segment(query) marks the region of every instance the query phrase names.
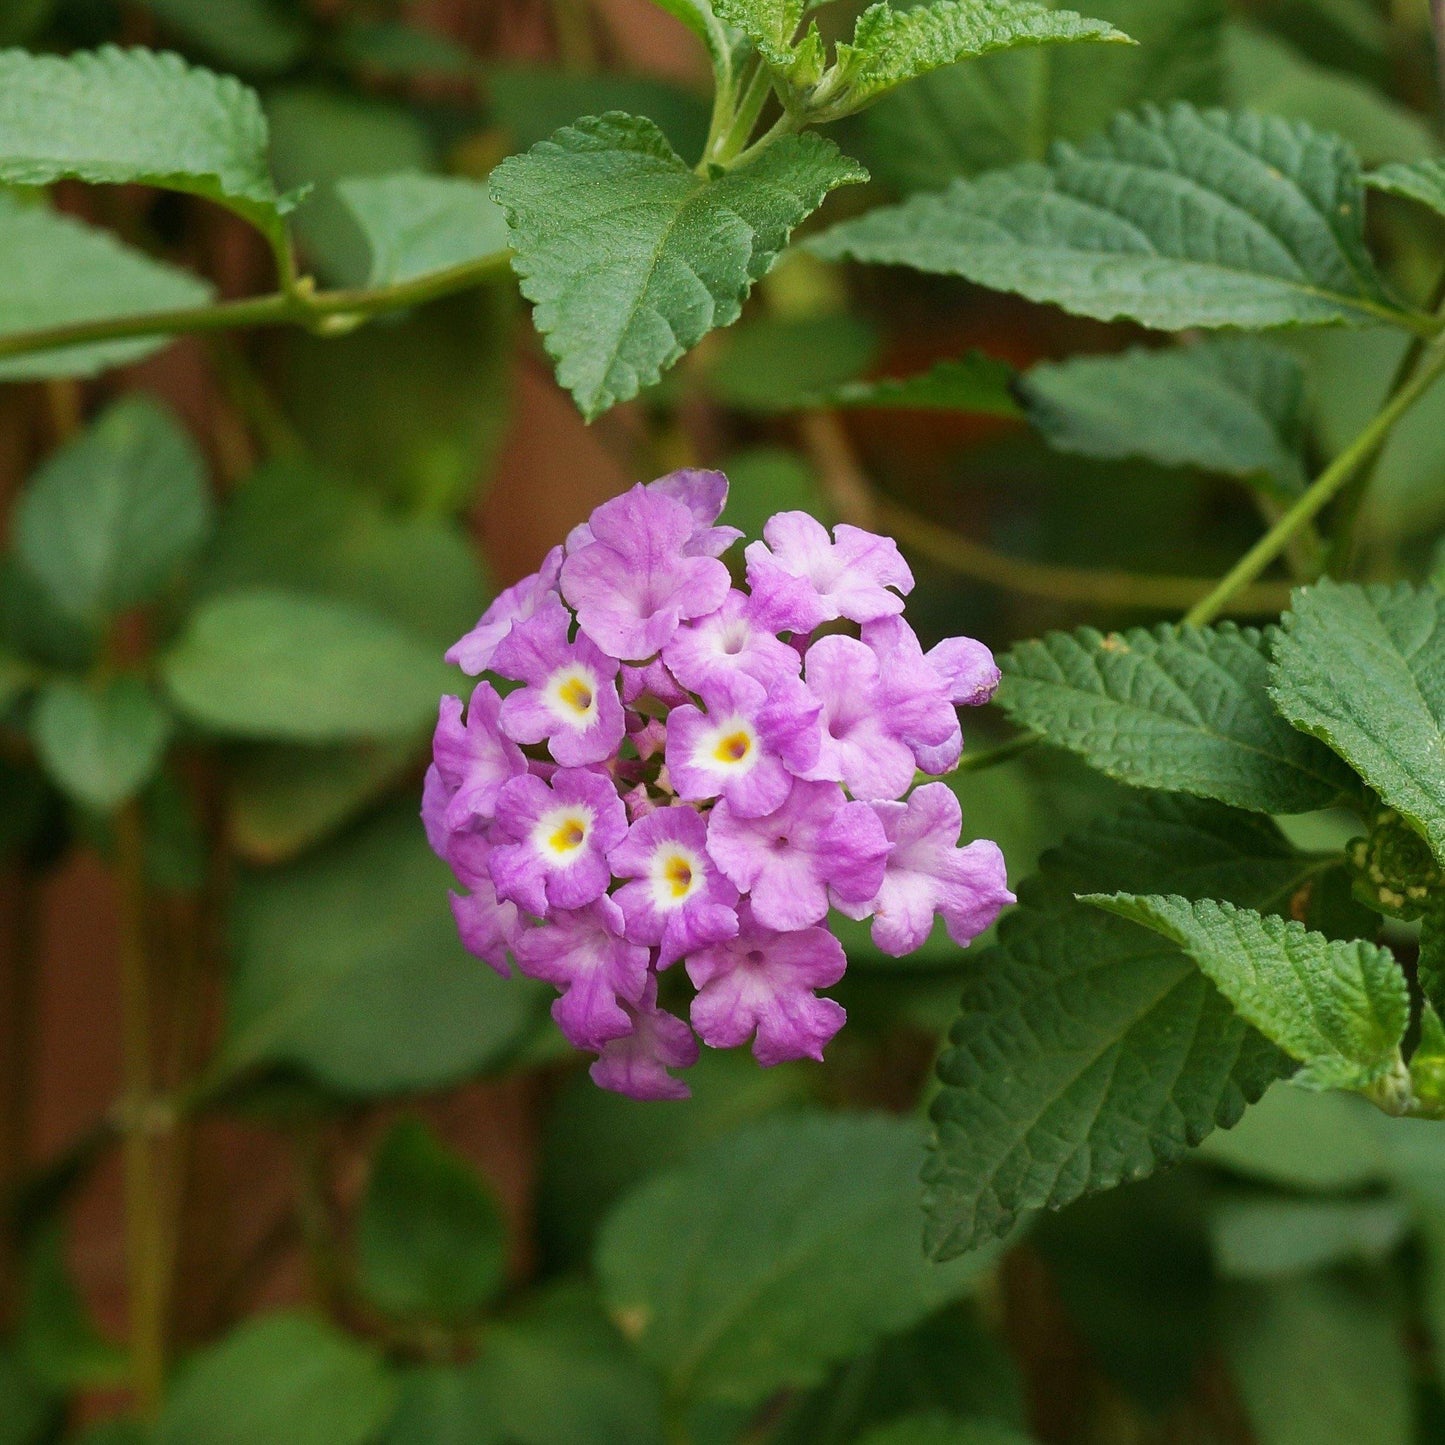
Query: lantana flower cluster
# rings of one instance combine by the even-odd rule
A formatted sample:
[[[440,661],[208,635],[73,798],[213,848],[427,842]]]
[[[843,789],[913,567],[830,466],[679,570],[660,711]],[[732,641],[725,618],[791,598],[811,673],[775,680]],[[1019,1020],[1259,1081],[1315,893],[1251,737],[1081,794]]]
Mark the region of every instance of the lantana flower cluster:
[[[842,1006],[819,993],[844,976],[845,950],[825,925],[829,908],[870,924],[878,948],[900,958],[922,946],[939,914],[956,943],[967,945],[1012,901],[999,848],[986,840],[960,847],[961,805],[948,785],[914,779],[953,770],[963,749],[957,708],[986,702],[1000,678],[989,649],[973,639],[951,638],[926,653],[901,613],[914,580],[894,541],[845,524],[830,532],[806,512],[777,513],[745,553],[746,589],[737,588],[723,556],[742,534],[719,523],[729,486],[720,472],[679,471],[601,505],[534,574],[502,594],[447,657],[479,681],[468,700],[443,698],[421,809],[430,841],[466,890],[452,901],[466,948],[506,976],[512,966],[559,989],[552,1015],[570,1043],[598,1055],[590,1071],[597,1084],[642,1099],[686,1097],[687,1086],[668,1071],[693,1065],[700,1048],[751,1045],[759,1064],[817,1058],[846,1020]],[[693,988],[687,1020],[659,1006],[659,984],[683,973]]]

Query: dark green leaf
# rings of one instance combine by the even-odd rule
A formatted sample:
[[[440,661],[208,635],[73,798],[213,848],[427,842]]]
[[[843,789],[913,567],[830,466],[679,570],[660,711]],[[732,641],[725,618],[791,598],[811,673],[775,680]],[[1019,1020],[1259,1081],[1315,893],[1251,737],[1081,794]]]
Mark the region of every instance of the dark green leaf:
[[[144,682],[132,677],[120,677],[97,689],[72,680],[49,683],[40,693],[30,725],[38,755],[49,776],[74,800],[96,812],[109,813],[136,795],[158,767],[171,734],[172,722]]]
[[[505,1228],[494,1199],[467,1162],[444,1146],[419,1120],[401,1120],[380,1145],[357,1224],[358,1279],[365,1294],[381,1309],[390,1315],[456,1322],[475,1317],[495,1295],[504,1281],[506,1243]]]
[[[1388,166],[1367,176],[1366,183],[1375,189],[1415,200],[1445,216],[1445,160],[1432,158],[1411,164],[1397,164]]]
[[[46,584],[55,603],[78,619],[93,623],[156,596],[193,557],[211,529],[212,511],[202,460],[193,442],[172,416],[147,399],[131,398],[114,405],[72,443],[52,456],[26,487],[15,513],[17,549],[32,573]]]
[[[1274,713],[1265,689],[1269,674],[1263,635],[1225,623],[1209,630],[1168,625],[1105,635],[1088,628],[1021,644],[999,660],[1005,675],[998,702],[1015,722],[1076,753],[1110,776],[1132,785],[1187,792],[1264,812],[1303,812],[1330,804],[1351,785],[1350,775],[1325,749],[1299,734]]]
[[[403,1375],[399,1406],[379,1445],[505,1445],[506,1437],[500,1424],[498,1402],[491,1397],[488,1383],[474,1367],[434,1366],[414,1369]]]
[[[231,68],[260,75],[272,75],[289,69],[304,55],[308,44],[308,30],[291,8],[274,0],[141,0],[165,26],[215,60]]]
[[[938,410],[970,412],[1013,419],[1023,413],[1011,389],[1018,375],[1009,364],[974,351],[963,358],[939,362],[927,372],[904,378],[892,378],[844,383],[817,399],[823,405],[845,408]]]
[[[779,448],[758,448],[729,456],[726,471],[730,481],[728,501],[722,522],[740,528],[748,539],[760,538],[767,520],[779,511],[800,510],[829,521],[832,514],[816,475],[805,459],[796,453]]]
[[[820,398],[866,371],[875,359],[879,343],[875,328],[853,316],[841,313],[800,319],[766,316],[741,324],[722,338],[706,365],[705,377],[708,393],[726,405],[742,411],[769,413],[817,404]]]
[[[8,1347],[0,1347],[0,1445],[38,1445],[49,1438],[59,1413],[58,1405],[25,1364],[19,1354]]]
[[[653,383],[710,330],[734,322],[752,285],[770,270],[794,229],[838,187],[867,177],[830,142],[814,134],[785,137],[750,164],[711,180],[699,177],[682,161],[653,122],[616,113],[566,127],[522,156],[508,158],[493,174],[492,193],[507,213],[516,269],[561,379],[589,420]],[[579,193],[593,198],[586,208],[576,204]]]
[[[1106,133],[1076,146],[1059,143],[1047,164],[1024,164],[846,222],[809,244],[817,254],[955,275],[1100,320],[1129,318],[1159,329],[1345,324],[1401,320],[1362,241],[1363,201],[1358,161],[1341,141],[1274,117],[1196,110],[1181,103],[1164,112],[1151,108],[1118,118]]]
[[[659,1176],[623,1201],[604,1227],[596,1258],[609,1308],[622,1329],[682,1399],[758,1403],[782,1387],[815,1384],[830,1366],[859,1352],[873,1340],[917,1322],[943,1301],[964,1293],[981,1259],[942,1268],[923,1259],[918,1250],[914,1207],[922,1139],[913,1124],[898,1118],[803,1117],[758,1123],[710,1146],[681,1169]]]
[[[1297,1274],[1345,1263],[1377,1261],[1392,1252],[1411,1231],[1409,1210],[1397,1199],[1339,1200],[1298,1200],[1285,1197],[1248,1195],[1223,1199],[1212,1212],[1210,1227],[1216,1261],[1222,1275],[1249,1280]]]
[[[871,1432],[860,1438],[860,1445],[1030,1445],[1030,1438],[1013,1427],[992,1421],[966,1420],[940,1412],[911,1416]]]
[[[410,79],[420,76],[441,76],[464,79],[474,75],[478,64],[465,46],[437,31],[419,28],[400,20],[377,20],[353,19],[345,22],[336,38],[336,53],[343,62],[367,72]]]

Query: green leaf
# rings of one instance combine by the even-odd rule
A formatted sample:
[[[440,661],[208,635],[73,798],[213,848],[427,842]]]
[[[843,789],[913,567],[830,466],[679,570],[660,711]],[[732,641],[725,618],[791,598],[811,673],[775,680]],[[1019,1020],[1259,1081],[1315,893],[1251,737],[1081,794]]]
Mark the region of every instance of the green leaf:
[[[1056,450],[1105,459],[1140,457],[1169,466],[1187,466],[1234,476],[1267,478],[1279,487],[1296,492],[1304,481],[1303,459],[1305,382],[1302,364],[1289,352],[1249,338],[1220,338],[1166,350],[1138,348],[1113,356],[1080,358],[1036,366],[1018,382],[1032,422]]]
[[[959,411],[1013,419],[1024,414],[1012,390],[1018,378],[1013,366],[974,350],[963,358],[940,361],[926,372],[903,378],[891,378],[843,383],[816,399],[816,403],[837,408]]]
[[[50,683],[41,691],[31,721],[31,731],[42,765],[58,786],[78,803],[99,813],[109,813],[135,796],[158,767],[171,734],[172,722],[144,682],[132,677],[117,677],[100,689],[66,680]]]
[[[1007,1232],[1029,1210],[1060,1207],[1174,1161],[1217,1127],[1230,1127],[1273,1080],[1293,1067],[1248,1025],[1180,950],[1139,928],[1074,902],[1074,894],[1127,884],[1201,896],[1222,895],[1261,907],[1286,906],[1308,871],[1272,822],[1208,802],[1157,794],[1095,824],[1043,859],[1040,875],[1019,888],[1022,905],[1000,923],[997,946],[963,958],[963,1005],[938,1068],[943,1087],[933,1107],[935,1141],[925,1172],[929,1250],[945,1258]]]
[[[28,331],[201,306],[213,298],[210,284],[121,244],[113,236],[39,204],[28,204],[0,191],[0,261],[13,281],[0,292],[0,339]],[[0,359],[0,382],[93,375],[107,368],[136,361],[167,344],[163,338],[145,338],[74,346]]]
[[[0,646],[0,718],[4,717],[17,701],[29,693],[39,680],[39,672],[23,659]]]
[[[498,1402],[491,1398],[487,1382],[474,1367],[433,1366],[413,1369],[403,1375],[400,1403],[379,1445],[506,1445],[506,1437],[499,1419]]]
[[[1297,922],[1212,900],[1193,901],[1177,896],[1094,895],[1086,901],[1154,930],[1184,949],[1247,1021],[1306,1067],[1297,1082],[1318,1088],[1365,1089],[1402,1071],[1400,1047],[1409,1018],[1409,994],[1404,975],[1391,952],[1364,941],[1340,942],[1309,931]]]
[[[867,179],[865,171],[816,134],[784,137],[746,166],[709,180],[698,176],[680,159],[654,123],[616,113],[566,127],[525,154],[507,159],[493,172],[492,194],[507,213],[515,267],[562,381],[589,420],[652,384],[710,330],[736,320],[752,285],[770,270],[793,230],[838,186]],[[576,204],[579,193],[591,198],[584,208]]]
[[[389,1315],[454,1323],[474,1318],[495,1296],[505,1280],[506,1230],[494,1199],[465,1160],[439,1142],[421,1121],[405,1119],[394,1125],[379,1148],[357,1224],[358,1282],[369,1299]]]
[[[284,868],[243,874],[229,925],[234,972],[220,1071],[231,1073],[262,1064],[294,1064],[336,1090],[365,1097],[438,1087],[498,1066],[514,1051],[539,1011],[539,990],[520,980],[505,981],[463,951],[447,901],[448,869],[433,857],[417,824],[415,804],[404,802],[328,847]]]
[[[770,413],[807,406],[868,370],[877,357],[878,337],[874,327],[851,314],[841,313],[798,318],[766,315],[741,323],[711,348],[705,364],[704,379],[708,393],[726,406],[748,412]]]
[[[1358,161],[1342,142],[1301,125],[1257,115],[1196,110],[1181,103],[1164,112],[1151,108],[1118,117],[1106,133],[1078,145],[1057,144],[1047,164],[1024,164],[849,221],[809,243],[817,254],[953,275],[1102,320],[1128,318],[1164,331],[1200,327],[1361,324],[1374,319],[1402,322],[1363,244],[1363,200]]]
[[[7,1345],[0,1347],[0,1445],[38,1445],[50,1439],[60,1412],[59,1405],[31,1372],[20,1355]]]
[[[1106,22],[1084,18],[1077,13],[1030,0],[936,0],[906,9],[895,9],[885,0],[880,0],[860,15],[851,45],[838,46],[838,65],[847,79],[846,110],[864,107],[898,86],[947,66],[1000,51],[1068,42],[1099,41],[1131,44],[1129,37]]]
[[[212,509],[202,460],[193,442],[172,415],[147,399],[136,397],[115,404],[79,437],[49,459],[28,484],[16,509],[16,548],[33,574],[45,583],[55,603],[75,617],[94,622],[155,597],[193,557],[211,529]]]
[[[30,1244],[24,1261],[23,1304],[18,1340],[26,1362],[36,1379],[60,1394],[82,1389],[113,1388],[124,1384],[129,1370],[127,1354],[101,1337],[91,1319],[68,1271],[63,1230],[53,1221],[44,1226]]]
[[[1419,947],[1418,978],[1426,1000],[1438,1013],[1445,1004],[1445,916],[1438,913],[1427,915],[1422,922]]]
[[[919,1256],[914,1210],[922,1140],[912,1123],[891,1117],[801,1117],[759,1123],[717,1142],[683,1167],[647,1182],[619,1206],[602,1231],[596,1260],[610,1311],[623,1331],[660,1371],[675,1398],[756,1404],[783,1387],[816,1384],[830,1365],[853,1356],[873,1340],[919,1321],[941,1302],[964,1293],[980,1260],[942,1268]]]
[[[820,39],[815,26],[799,40],[798,33],[806,15],[819,7],[823,0],[712,0],[711,8],[719,19],[747,35],[770,66],[801,83],[811,83],[818,80],[824,61]]]
[[[1258,1445],[1408,1445],[1415,1439],[1412,1370],[1403,1329],[1384,1299],[1337,1278],[1301,1278],[1267,1285],[1239,1286],[1226,1297],[1223,1311],[1225,1349]]]
[[[451,676],[426,645],[383,616],[321,597],[260,590],[222,595],[202,604],[189,620],[185,632],[161,660],[162,676],[175,706],[192,721],[215,732],[236,737],[319,743],[355,739],[383,739],[417,732],[425,726]]]
[[[345,179],[336,186],[336,194],[366,237],[372,259],[368,286],[394,285],[428,275],[491,262],[503,265],[508,247],[506,219],[482,182],[420,174]]]
[[[939,1412],[911,1416],[870,1432],[860,1439],[859,1445],[1030,1445],[1030,1438],[1012,1427],[992,1421],[970,1421]]]
[[[1020,644],[999,660],[1005,678],[997,700],[1014,722],[1084,757],[1093,767],[1127,784],[1191,793],[1263,812],[1297,813],[1327,806],[1351,786],[1350,775],[1327,750],[1301,735],[1274,713],[1265,689],[1269,674],[1265,648],[1268,635],[1226,624],[1207,629],[1163,625],[1104,635],[1089,627]]]
[[[349,18],[344,20],[335,38],[336,56],[345,64],[363,72],[364,79],[376,75],[410,80],[420,77],[443,77],[462,80],[473,79],[478,68],[477,61],[464,44],[434,30],[419,28],[402,20],[372,20]]]
[[[815,473],[806,460],[797,453],[776,447],[761,447],[730,455],[725,467],[730,483],[727,505],[721,521],[742,531],[748,539],[760,538],[767,521],[779,511],[800,510],[831,522],[833,516]]]
[[[396,1384],[381,1361],[366,1347],[312,1317],[280,1314],[248,1321],[220,1344],[203,1352],[182,1371],[156,1426],[156,1445],[260,1445],[264,1441],[286,1441],[288,1445],[366,1445],[379,1432],[397,1402]]]
[[[110,47],[65,57],[0,51],[0,183],[43,186],[65,178],[112,184],[139,182],[192,193],[227,206],[273,237],[280,232],[280,218],[292,203],[278,196],[268,168],[266,122],[256,94],[235,79],[190,66],[174,54]]]
[[[867,113],[863,123],[868,163],[879,177],[903,192],[941,189],[953,179],[1025,160],[1044,160],[1054,140],[1082,141],[1104,129],[1117,113],[1150,102],[1165,104],[1179,99],[1207,105],[1221,100],[1221,35],[1224,19],[1223,0],[1090,0],[1087,10],[1138,41],[1137,45],[1026,48],[995,54],[923,77],[888,97]]]
[[[1257,1279],[1299,1274],[1344,1263],[1374,1262],[1390,1254],[1411,1231],[1410,1211],[1398,1199],[1332,1200],[1301,1200],[1278,1196],[1245,1195],[1223,1199],[1214,1209],[1209,1226],[1218,1271],[1228,1278]]]
[[[1445,860],[1445,721],[1445,597],[1432,589],[1415,590],[1407,585],[1362,587],[1325,581],[1297,591],[1275,644],[1270,693],[1278,709],[1295,726],[1330,745],[1394,809],[1423,834],[1438,859]]]
[[[1387,166],[1366,176],[1365,183],[1374,189],[1414,200],[1445,216],[1445,159],[1432,158],[1412,163],[1402,163]]]
[[[221,64],[245,72],[269,76],[288,70],[301,59],[309,45],[308,29],[297,16],[275,0],[141,0],[145,7],[155,14],[162,24]]]

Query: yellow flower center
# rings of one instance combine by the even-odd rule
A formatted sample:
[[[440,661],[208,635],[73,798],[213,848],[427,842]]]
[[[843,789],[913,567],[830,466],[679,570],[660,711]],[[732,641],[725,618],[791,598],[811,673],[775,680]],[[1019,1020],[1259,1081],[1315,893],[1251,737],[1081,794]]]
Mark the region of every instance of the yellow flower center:
[[[665,862],[662,871],[664,882],[670,890],[672,897],[679,899],[687,895],[691,888],[694,876],[692,866],[689,860],[680,854],[671,855]]]
[[[747,733],[741,730],[737,730],[720,738],[715,747],[715,756],[718,761],[724,763],[738,763],[746,758],[751,748],[751,740]]]
[[[586,830],[582,820],[575,818],[567,818],[552,832],[548,841],[553,850],[559,853],[572,852],[584,843],[586,836]]]
[[[585,714],[592,708],[593,694],[590,688],[582,678],[573,676],[565,680],[558,690],[558,696],[563,703],[580,714]]]

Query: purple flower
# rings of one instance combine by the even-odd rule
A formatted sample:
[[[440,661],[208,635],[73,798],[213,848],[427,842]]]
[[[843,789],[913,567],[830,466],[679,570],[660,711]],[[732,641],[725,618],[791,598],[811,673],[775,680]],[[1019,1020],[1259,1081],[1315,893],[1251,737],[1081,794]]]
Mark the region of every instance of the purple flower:
[[[487,963],[504,978],[510,977],[507,955],[516,948],[518,938],[523,929],[516,906],[512,903],[499,901],[489,881],[480,878],[474,883],[471,895],[450,894],[451,907],[463,944],[471,954]]]
[[[517,745],[502,733],[499,723],[501,699],[489,683],[483,682],[474,689],[463,720],[462,702],[456,697],[442,697],[433,743],[433,755],[437,778],[432,787],[431,811],[434,817],[439,796],[447,798],[440,814],[440,826],[455,831],[492,818],[502,786],[526,771],[526,761]]]
[[[649,976],[649,950],[625,939],[623,913],[611,899],[603,895],[578,910],[558,910],[539,926],[523,929],[514,946],[519,969],[528,976],[550,982],[564,991],[551,1010],[554,1018],[569,1041],[579,1048],[597,1049],[633,1031],[633,1021],[622,1004],[638,1005],[645,995]]]
[[[901,957],[921,947],[931,932],[935,914],[942,914],[950,938],[963,947],[992,924],[1004,906],[1016,901],[1007,886],[1004,858],[996,844],[982,839],[960,849],[957,845],[962,825],[960,802],[946,783],[931,783],[917,789],[905,803],[885,802],[873,804],[892,846],[881,888],[869,904],[839,901],[839,910],[857,919],[873,916],[872,937],[877,946],[890,956]]]
[[[684,550],[691,556],[719,557],[745,535],[738,528],[714,525],[725,507],[729,489],[728,478],[718,470],[684,469],[669,474],[647,485],[647,490],[666,496],[685,505],[693,517],[695,529]]]
[[[732,589],[716,612],[683,625],[664,650],[663,660],[682,685],[699,692],[720,678],[741,672],[769,687],[783,677],[796,677],[800,669],[799,653],[757,622],[755,605],[749,595]]]
[[[750,893],[753,912],[761,924],[785,932],[809,927],[826,917],[830,888],[836,898],[856,903],[875,897],[882,882],[889,846],[882,824],[868,803],[847,801],[837,784],[795,781],[784,805],[762,818],[741,817],[725,799],[714,805],[709,825],[708,850],[722,872],[741,891]]]
[[[736,938],[703,949],[686,960],[686,971],[699,990],[691,1007],[692,1024],[707,1045],[718,1048],[738,1047],[756,1035],[752,1051],[760,1064],[768,1067],[789,1060],[810,1058],[821,1061],[823,1048],[842,1027],[847,1014],[834,1000],[817,998],[815,990],[837,983],[847,968],[842,944],[824,927],[781,933],[757,923],[745,901],[740,912],[740,927]]]
[[[446,659],[470,675],[477,676],[490,668],[497,648],[510,632],[515,623],[526,620],[550,597],[555,596],[563,555],[563,549],[557,546],[549,552],[540,569],[499,594],[482,616],[475,628],[456,643],[446,654]]]
[[[668,1075],[668,1068],[690,1068],[698,1058],[698,1046],[687,1023],[656,1007],[657,980],[655,974],[649,976],[646,990],[638,1006],[622,1005],[632,1023],[632,1032],[605,1045],[589,1072],[597,1086],[641,1100],[675,1100],[690,1097],[688,1086]]]
[[[591,522],[592,540],[567,556],[561,571],[562,594],[577,612],[581,628],[613,656],[629,662],[651,658],[671,639],[680,622],[717,610],[731,584],[726,565],[710,557],[687,556],[686,549],[696,530],[693,515],[685,504],[639,485],[595,510]]]
[[[668,718],[666,756],[668,779],[680,798],[691,801],[705,801],[722,795],[739,815],[756,816],[772,812],[787,799],[794,776],[818,759],[820,702],[795,678],[779,679],[771,693],[746,674],[736,673],[716,680],[704,691],[706,714],[692,705],[675,708]]]
[[[719,872],[706,850],[707,824],[697,812],[685,806],[659,808],[633,823],[625,840],[612,850],[608,861],[618,877],[635,879],[616,892],[615,899],[625,915],[627,936],[638,943],[661,947],[657,966],[664,968],[695,949],[735,935],[738,892]]]
[[[773,630],[807,633],[826,622],[844,618],[860,623],[903,612],[902,596],[913,590],[914,580],[894,541],[846,524],[838,524],[831,540],[826,528],[806,512],[784,512],[771,517],[764,529],[764,541],[751,543],[746,549],[747,575],[760,619]]]
[[[584,769],[558,769],[550,784],[530,774],[507,783],[497,800],[498,842],[489,859],[489,870],[499,897],[513,901],[534,915],[543,917],[551,908],[578,909],[604,894],[612,877],[605,856],[625,835],[627,828],[625,808],[610,777]]]
[[[500,674],[528,685],[508,695],[500,707],[500,727],[515,742],[532,745],[547,740],[552,757],[560,764],[572,767],[601,762],[615,754],[624,734],[623,712],[616,685],[618,666],[581,631],[574,642],[569,640],[571,615],[559,600],[551,600],[529,619],[517,624],[496,650],[493,666]]]
[[[927,660],[943,680],[951,701],[955,706],[977,706],[988,702],[993,696],[1000,682],[1001,674],[990,649],[982,642],[966,637],[945,638],[926,654]]]
[[[624,702],[631,706],[646,696],[668,708],[681,705],[690,699],[661,659],[655,659],[640,667],[622,666],[622,689]]]

